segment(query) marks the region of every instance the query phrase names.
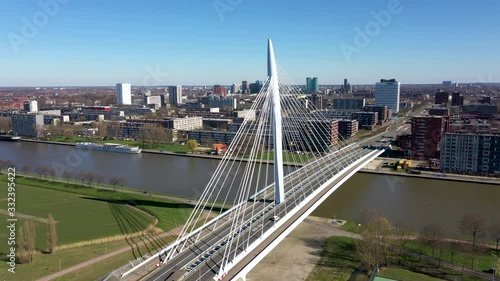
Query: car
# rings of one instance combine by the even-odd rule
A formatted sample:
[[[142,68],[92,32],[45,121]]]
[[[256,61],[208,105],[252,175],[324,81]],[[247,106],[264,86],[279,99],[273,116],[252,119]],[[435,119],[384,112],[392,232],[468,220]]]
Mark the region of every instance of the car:
[[[270,220],[275,221],[277,221],[281,218],[278,216],[273,216]]]

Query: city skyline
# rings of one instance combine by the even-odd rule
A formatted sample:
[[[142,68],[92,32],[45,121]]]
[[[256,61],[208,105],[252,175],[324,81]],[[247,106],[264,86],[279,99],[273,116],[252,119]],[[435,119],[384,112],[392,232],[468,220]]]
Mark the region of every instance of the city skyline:
[[[8,2],[0,14],[6,23],[0,29],[4,37],[0,44],[0,64],[10,69],[0,80],[0,86],[111,86],[120,81],[128,81],[135,86],[179,85],[229,85],[243,81],[265,80],[265,60],[259,55],[263,50],[262,44],[270,37],[280,51],[278,59],[295,83],[302,84],[306,76],[318,77],[322,85],[339,85],[345,77],[354,85],[372,84],[384,77],[394,77],[403,84],[439,84],[444,80],[462,83],[485,82],[499,82],[498,66],[500,58],[495,47],[500,43],[500,33],[493,23],[500,3],[493,1],[474,3],[456,0],[453,5],[428,1],[374,1],[361,6],[346,2],[314,4],[315,13],[303,13],[310,5],[298,1],[270,3],[262,1],[199,1],[195,3],[150,1],[147,6],[127,1],[108,3],[47,0],[42,2],[28,1],[20,3]],[[263,4],[270,5],[270,9],[261,9]],[[287,9],[282,9],[280,5],[287,5]]]

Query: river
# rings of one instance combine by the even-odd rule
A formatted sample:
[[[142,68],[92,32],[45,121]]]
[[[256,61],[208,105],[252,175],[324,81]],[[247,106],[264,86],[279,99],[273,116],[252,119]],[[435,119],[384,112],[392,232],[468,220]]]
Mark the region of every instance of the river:
[[[500,222],[500,185],[471,183],[440,180],[357,173],[328,198],[312,215],[340,218],[357,221],[364,210],[377,210],[389,218],[392,222],[403,221],[417,231],[426,223],[440,223],[449,235],[458,235],[458,222],[466,213],[475,212],[483,215],[487,220]],[[104,176],[107,180],[112,177],[123,177],[127,186],[153,192],[161,192],[181,196],[196,197],[200,195],[220,161],[211,159],[142,153],[137,155],[94,151],[78,150],[70,146],[23,142],[0,142],[0,159],[13,161],[18,169],[28,165],[34,170],[37,166],[50,166],[55,168],[59,175],[66,168],[76,171],[87,171]]]

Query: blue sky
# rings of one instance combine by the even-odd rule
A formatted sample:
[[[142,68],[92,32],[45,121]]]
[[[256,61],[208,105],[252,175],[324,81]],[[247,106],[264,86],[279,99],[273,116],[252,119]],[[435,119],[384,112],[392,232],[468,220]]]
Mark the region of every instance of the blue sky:
[[[439,83],[444,80],[463,82],[487,81],[500,83],[500,0],[473,1],[397,0],[344,1],[330,0],[297,1],[291,0],[175,0],[148,1],[56,0],[24,0],[20,1],[4,1],[0,10],[1,25],[0,56],[1,73],[0,86],[91,86],[112,85],[120,81],[130,82],[135,86],[147,86],[176,84],[191,85],[229,84],[266,78],[266,38],[272,38],[278,63],[296,83],[303,84],[306,76],[318,76],[320,84],[340,84],[345,77],[355,84],[373,83],[382,78],[395,78],[404,83]],[[390,20],[377,20],[373,13],[390,15]],[[42,3],[51,4],[47,10]]]

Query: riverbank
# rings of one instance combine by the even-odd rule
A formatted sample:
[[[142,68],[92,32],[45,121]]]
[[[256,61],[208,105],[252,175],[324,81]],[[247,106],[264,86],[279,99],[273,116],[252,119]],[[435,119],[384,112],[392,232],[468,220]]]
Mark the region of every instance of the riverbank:
[[[155,149],[142,149],[142,153],[147,153],[151,154],[164,155],[179,156],[195,158],[200,158],[218,160],[222,160],[223,156],[203,154],[183,152],[174,152]],[[76,143],[65,142],[51,141],[28,139],[21,139],[21,141],[35,143],[49,144],[70,146],[74,147]],[[306,165],[303,163],[283,162],[284,165],[291,166],[301,166]],[[232,160],[244,162],[249,162],[249,159],[243,158],[233,158]],[[261,160],[262,163],[269,164],[274,164],[274,161],[270,160]]]
[[[500,178],[485,177],[453,174],[449,174],[423,171],[421,174],[411,174],[403,172],[399,172],[381,168],[382,163],[388,159],[378,158],[364,166],[359,172],[362,173],[407,177],[450,181],[500,185]],[[143,153],[159,155],[181,156],[191,158],[198,158],[216,160],[222,160],[223,156],[200,154],[194,154],[183,152],[182,153],[178,152],[164,151],[148,149],[143,149]],[[74,143],[25,139],[20,140],[22,141],[36,143],[70,146],[74,147]],[[285,162],[284,165],[295,166],[301,166],[305,163],[295,163]],[[248,162],[248,159],[243,158],[235,159],[236,161]],[[273,164],[273,161],[269,160],[264,162],[266,163]],[[397,159],[391,159],[395,161]]]

